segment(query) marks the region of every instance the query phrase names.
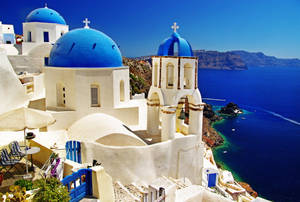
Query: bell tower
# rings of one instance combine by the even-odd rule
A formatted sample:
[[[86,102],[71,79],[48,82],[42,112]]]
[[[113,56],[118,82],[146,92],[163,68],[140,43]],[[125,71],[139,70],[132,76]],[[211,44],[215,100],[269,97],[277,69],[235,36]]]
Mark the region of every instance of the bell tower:
[[[160,45],[157,56],[152,56],[152,85],[149,92],[148,103],[148,122],[147,129],[149,134],[154,135],[161,134],[161,141],[164,141],[175,138],[175,133],[179,132],[186,135],[191,134],[202,136],[202,123],[203,109],[201,95],[198,88],[198,58],[193,56],[192,48],[188,42],[177,33],[178,26],[175,22],[172,28],[174,33]],[[177,45],[178,49],[174,50]],[[184,121],[181,119],[187,119]],[[159,127],[161,124],[161,130]]]

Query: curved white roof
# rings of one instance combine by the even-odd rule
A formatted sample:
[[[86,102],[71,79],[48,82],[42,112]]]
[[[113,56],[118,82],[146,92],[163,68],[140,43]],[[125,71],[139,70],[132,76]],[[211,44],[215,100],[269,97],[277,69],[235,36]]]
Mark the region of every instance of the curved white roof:
[[[1,97],[0,114],[1,114],[20,107],[24,106],[28,103],[29,97],[25,94],[25,90],[14,71],[7,57],[6,52],[5,50],[0,48],[0,99]]]
[[[147,145],[140,138],[133,133],[128,130],[121,121],[113,117],[106,114],[98,113],[94,113],[96,114],[91,114],[84,117],[74,123],[68,130],[68,135],[69,139],[81,141],[91,141],[100,143],[105,145],[116,146],[142,146]]]

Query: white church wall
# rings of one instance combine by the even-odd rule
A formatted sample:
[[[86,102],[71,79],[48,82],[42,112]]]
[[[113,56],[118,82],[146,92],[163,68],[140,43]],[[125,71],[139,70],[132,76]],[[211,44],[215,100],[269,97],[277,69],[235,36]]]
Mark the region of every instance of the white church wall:
[[[47,109],[61,111],[76,110],[76,120],[77,120],[91,113],[106,113],[119,119],[127,125],[138,125],[139,123],[141,102],[129,101],[129,94],[128,67],[124,68],[68,68],[44,67],[45,75],[46,99]],[[115,107],[113,104],[114,96],[114,91],[119,92],[119,83],[121,79],[124,79],[125,94],[125,98],[127,101],[122,104]],[[91,84],[97,84],[100,89],[100,107],[93,107],[91,104]],[[56,84],[58,83],[63,83],[65,87],[65,101],[66,103],[65,107],[61,107],[57,106],[57,93]],[[61,124],[59,129],[63,129],[67,128],[68,124]],[[113,88],[113,81],[118,85]],[[115,71],[117,76],[113,79],[114,75]]]
[[[192,135],[191,135],[160,143],[147,146],[136,147],[119,147],[107,146],[90,142],[83,142],[82,152],[83,156],[83,162],[92,162],[94,158],[103,165],[114,180],[119,180],[124,184],[128,184],[132,182],[139,182],[149,184],[155,179],[163,175],[175,178],[186,177],[190,179],[195,184],[201,184],[201,170],[203,166],[202,158],[203,154],[203,143],[197,144],[197,137]]]
[[[70,68],[61,68],[49,67],[45,67],[44,69],[45,73],[45,77],[46,97],[46,105],[48,109],[65,110],[75,110],[77,106],[76,100],[75,83],[74,85],[75,76],[75,72]],[[60,84],[65,87],[65,107],[59,106],[58,105],[57,98],[57,84]]]
[[[34,92],[33,99],[38,99],[45,98],[45,91],[44,78],[45,80],[44,75],[45,77],[44,73],[40,73],[42,74],[36,75],[34,77],[34,81],[33,79],[34,85]]]
[[[128,102],[130,98],[129,77],[129,69],[127,68],[125,69],[119,69],[113,70],[113,98],[114,106],[116,106],[122,104],[126,104],[126,102]],[[121,81],[123,81],[123,85],[122,86]],[[123,97],[122,95],[123,93]],[[122,88],[124,89],[121,89]]]
[[[61,36],[69,31],[69,26],[67,25],[62,25],[56,24],[55,29],[56,27],[55,32],[55,38],[56,40],[60,38]]]
[[[152,86],[154,87],[158,87],[159,85],[159,80],[160,74],[159,76],[160,70],[160,58],[154,58],[153,56],[152,61]]]
[[[27,55],[32,49],[39,45],[43,43],[55,43],[59,37],[60,37],[62,32],[66,33],[68,31],[68,27],[67,25],[63,25],[51,23],[50,23],[49,23],[29,22],[31,23],[23,23],[23,31],[24,41],[22,44],[22,53],[23,55]],[[48,32],[49,34],[49,42],[44,42],[44,32]],[[31,42],[29,39],[29,32],[31,32]]]
[[[112,69],[106,68],[81,68],[76,70],[76,75],[74,83],[76,91],[76,110],[81,111],[97,111],[102,108],[113,108],[113,76]],[[98,85],[100,94],[99,98],[100,100],[100,107],[91,107],[91,85],[93,84]]]

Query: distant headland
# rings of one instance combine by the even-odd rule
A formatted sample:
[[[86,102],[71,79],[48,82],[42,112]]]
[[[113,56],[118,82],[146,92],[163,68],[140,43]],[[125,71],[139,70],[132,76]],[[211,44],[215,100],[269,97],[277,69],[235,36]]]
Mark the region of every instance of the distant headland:
[[[198,67],[205,69],[211,69],[234,70],[246,70],[250,67],[300,67],[300,59],[295,58],[287,59],[283,58],[279,58],[272,56],[268,56],[261,52],[249,52],[241,50],[223,52],[215,51],[197,50],[193,50],[194,55],[198,57]],[[151,64],[151,56],[140,56],[133,59],[147,61]]]

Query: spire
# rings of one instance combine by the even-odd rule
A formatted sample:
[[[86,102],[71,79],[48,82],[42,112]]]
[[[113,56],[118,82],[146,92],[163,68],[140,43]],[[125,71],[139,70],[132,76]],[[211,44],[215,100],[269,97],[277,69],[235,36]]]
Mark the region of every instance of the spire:
[[[175,21],[174,23],[171,27],[175,33],[176,31],[177,33],[177,29],[179,29],[179,27]]]
[[[82,22],[86,25],[83,27],[88,29],[89,27],[88,23],[89,24],[90,24],[90,20],[89,22],[88,18],[84,18],[86,19]]]

